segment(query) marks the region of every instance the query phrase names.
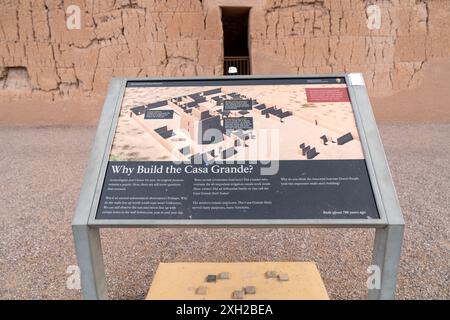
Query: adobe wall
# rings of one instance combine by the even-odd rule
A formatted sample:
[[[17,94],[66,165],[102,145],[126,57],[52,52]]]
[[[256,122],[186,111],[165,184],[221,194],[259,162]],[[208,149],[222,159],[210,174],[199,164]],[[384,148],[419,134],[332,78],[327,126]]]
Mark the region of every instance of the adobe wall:
[[[0,98],[27,97],[49,99],[103,95],[109,79],[114,76],[171,76],[222,75],[223,54],[220,6],[227,5],[251,6],[249,21],[249,43],[253,74],[310,73],[321,73],[351,71],[362,71],[372,92],[388,93],[399,89],[413,87],[419,83],[423,65],[432,59],[450,57],[450,0],[406,0],[376,1],[354,0],[169,0],[33,0],[0,0]],[[366,6],[376,3],[382,9],[381,30],[369,30],[367,26]],[[66,7],[75,3],[81,7],[81,30],[66,29]]]
[[[450,0],[421,0],[368,1],[354,0],[328,0],[323,1],[303,0],[290,1],[268,0],[262,10],[253,10],[251,16],[251,26],[253,69],[256,73],[300,73],[363,72],[368,86],[373,92],[382,93],[416,86],[420,80],[421,70],[427,61],[437,58],[450,57]],[[371,4],[377,4],[381,10],[381,29],[371,31],[367,26],[366,8]]]

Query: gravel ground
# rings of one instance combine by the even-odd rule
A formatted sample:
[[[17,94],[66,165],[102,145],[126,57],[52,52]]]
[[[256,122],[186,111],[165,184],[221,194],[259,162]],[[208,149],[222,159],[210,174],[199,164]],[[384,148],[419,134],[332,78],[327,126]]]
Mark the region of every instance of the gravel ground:
[[[38,128],[0,127],[0,299],[81,299],[80,291],[66,289],[67,267],[76,263],[70,226],[95,129],[91,127],[44,127]],[[180,261],[315,261],[320,271],[332,299],[365,298],[366,269],[370,262],[373,232],[369,230],[328,229],[115,229],[102,231],[109,296],[116,299],[143,299],[159,262]],[[403,299],[450,299],[450,243],[449,239],[450,177],[450,124],[432,125],[380,125],[382,136],[407,225],[396,297]]]

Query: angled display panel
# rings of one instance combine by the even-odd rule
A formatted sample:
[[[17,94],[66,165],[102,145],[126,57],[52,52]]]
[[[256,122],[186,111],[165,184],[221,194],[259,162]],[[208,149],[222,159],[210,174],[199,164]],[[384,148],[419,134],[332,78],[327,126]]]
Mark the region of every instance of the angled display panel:
[[[162,225],[228,225],[365,224],[382,224],[386,222],[357,104],[346,76],[321,77],[183,79],[129,80],[125,82],[117,102],[111,106],[115,111],[93,201],[90,220],[92,224],[115,225],[123,224]]]
[[[84,299],[108,299],[100,233],[100,228],[167,227],[270,227],[376,228],[372,264],[380,267],[380,287],[369,289],[368,299],[394,299],[404,226],[404,222],[365,85],[361,74],[341,74],[321,76],[254,76],[242,77],[131,79],[113,78],[110,83],[72,225],[78,264],[80,268]]]

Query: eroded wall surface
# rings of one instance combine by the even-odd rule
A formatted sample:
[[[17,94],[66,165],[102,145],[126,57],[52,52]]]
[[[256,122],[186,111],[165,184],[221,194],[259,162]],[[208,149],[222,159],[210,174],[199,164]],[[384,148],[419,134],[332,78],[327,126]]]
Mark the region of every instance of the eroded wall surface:
[[[272,73],[276,72],[293,73],[363,72],[368,86],[372,91],[381,93],[416,86],[420,80],[420,72],[427,61],[437,58],[450,57],[450,0],[401,0],[379,1],[343,0],[326,0],[322,1],[306,0],[267,0],[262,10],[253,10],[251,26],[253,69],[256,73]],[[374,4],[380,8],[381,23],[379,29],[369,29],[367,7]]]
[[[24,96],[48,99],[104,94],[109,79],[114,76],[173,76],[222,75],[223,50],[220,5],[247,5],[252,7],[249,19],[249,41],[253,74],[279,73],[318,73],[360,71],[364,72],[367,83],[373,92],[385,92],[416,86],[420,81],[420,73],[425,63],[436,58],[450,57],[450,0],[407,0],[375,1],[353,0],[252,0],[248,1],[202,0],[23,0],[0,0],[0,94],[3,98]],[[367,26],[366,7],[373,3],[380,7],[382,21],[380,30],[370,30]],[[74,4],[81,8],[81,29],[69,31],[66,26],[67,8]]]

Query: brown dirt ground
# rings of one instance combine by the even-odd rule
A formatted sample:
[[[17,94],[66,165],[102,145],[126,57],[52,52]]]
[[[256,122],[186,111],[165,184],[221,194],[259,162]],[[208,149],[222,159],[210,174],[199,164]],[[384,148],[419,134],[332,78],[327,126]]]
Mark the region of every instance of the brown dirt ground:
[[[97,125],[103,104],[102,98],[95,97],[90,99],[64,100],[51,102],[28,99],[13,101],[0,101],[0,125],[27,126],[33,127],[46,126],[51,126],[70,125],[77,126],[82,125],[93,126]]]
[[[1,153],[0,158],[0,299],[81,299],[81,291],[66,288],[68,266],[77,265],[71,230],[71,223],[95,131],[94,127],[57,126],[47,127],[17,127],[0,126]],[[367,267],[370,263],[373,241],[373,231],[366,229],[294,229],[288,228],[272,229],[145,228],[141,229],[101,229],[109,297],[113,299],[144,299],[159,262],[229,262],[252,261],[315,261],[331,299],[362,299],[366,297]],[[450,206],[450,169],[450,124],[380,124],[380,130],[406,223],[397,290],[397,299],[450,299],[450,240],[450,216],[447,211]]]
[[[370,95],[375,115],[379,122],[398,123],[450,123],[450,61],[435,61],[424,66],[423,80],[419,88],[405,90],[383,97],[379,96],[375,92]],[[8,101],[0,101],[0,125],[39,126],[64,125],[96,125],[100,115],[103,103],[103,97],[94,97],[92,98],[81,98],[69,100],[62,100],[54,102],[32,100]]]
[[[0,174],[3,178],[0,188],[0,243],[9,245],[0,245],[0,299],[19,299],[55,298],[80,299],[80,291],[66,289],[67,266],[76,264],[70,226],[89,151],[102,105],[102,99],[96,98],[89,101],[62,101],[53,103],[32,101],[7,102],[0,99],[0,138],[3,150],[0,154]],[[373,233],[363,230],[320,230],[286,229],[280,230],[258,229],[257,233],[248,229],[230,230],[184,229],[105,230],[102,235],[110,297],[117,299],[144,298],[159,261],[254,261],[257,256],[259,260],[298,261],[316,261],[332,299],[365,298],[365,270],[370,261]],[[406,230],[396,297],[403,299],[432,298],[448,299],[450,295],[448,284],[449,275],[448,264],[450,245],[448,240],[449,228],[447,209],[449,205],[448,193],[449,187],[448,178],[444,173],[449,169],[448,150],[449,124],[387,124],[380,124],[381,132],[406,222]],[[388,97],[372,99],[376,116],[379,122],[421,122],[450,123],[450,62],[427,66],[425,79],[421,88],[397,93]]]

